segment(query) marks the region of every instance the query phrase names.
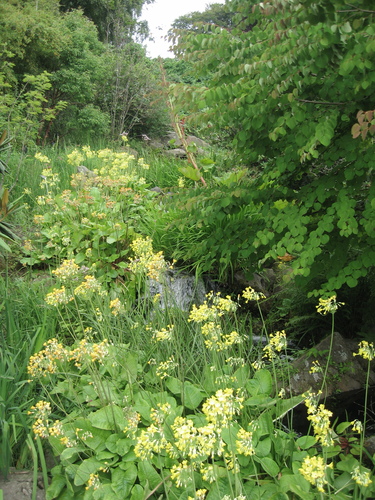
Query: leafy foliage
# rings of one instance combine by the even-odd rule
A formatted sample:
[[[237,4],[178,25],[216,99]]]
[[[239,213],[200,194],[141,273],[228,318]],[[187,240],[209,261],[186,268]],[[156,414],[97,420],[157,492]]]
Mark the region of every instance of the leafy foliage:
[[[134,34],[140,34],[146,36],[148,33],[147,27],[136,19],[140,16],[143,5],[151,3],[155,0],[116,0],[112,1],[100,0],[60,0],[60,9],[64,12],[76,9],[82,9],[85,16],[91,20],[96,26],[98,30],[100,40],[107,43],[113,43],[118,46],[125,42],[129,42],[132,38]]]
[[[72,189],[61,191],[59,175],[50,168],[45,168],[42,172],[41,186],[44,191],[43,195],[37,197],[38,213],[34,217],[34,230],[24,242],[23,249],[24,257],[22,261],[24,265],[34,266],[43,263],[59,261],[63,258],[74,257],[77,263],[89,266],[95,264],[102,279],[109,281],[127,272],[125,258],[130,252],[129,246],[137,234],[137,222],[146,208],[140,202],[143,196],[145,204],[154,194],[146,190],[145,182],[136,172],[137,163],[131,155],[125,152],[115,153],[108,149],[95,151],[86,146],[82,151],[74,150],[68,157],[68,161],[78,168],[78,173],[74,174],[71,181]],[[48,164],[50,158],[37,154],[40,161]],[[94,172],[81,165],[83,161],[95,170]],[[139,161],[139,169],[147,168]]]
[[[291,266],[297,279],[306,284],[320,274],[326,278],[324,286],[316,294],[340,288],[344,284],[355,288],[359,278],[366,275],[375,258],[375,203],[372,176],[373,139],[369,133],[364,140],[352,138],[352,128],[358,112],[371,112],[374,100],[374,85],[375,22],[371,2],[364,0],[348,3],[344,0],[292,2],[288,0],[265,2],[254,7],[242,0],[235,0],[229,5],[237,13],[232,30],[211,26],[209,33],[195,34],[179,32],[180,39],[177,51],[193,64],[198,76],[210,73],[211,78],[206,87],[175,86],[175,95],[185,109],[190,106],[190,119],[204,122],[217,129],[226,128],[232,131],[232,145],[244,161],[255,162],[260,156],[268,159],[252,189],[253,201],[258,207],[264,219],[264,226],[257,231],[254,247],[261,250],[265,259],[283,255],[287,252],[295,256]]]
[[[116,24],[118,43],[103,43],[98,37],[97,26],[80,10],[70,10],[71,3],[60,13],[58,2],[37,2],[37,9],[34,2],[12,3],[0,7],[1,22],[0,27],[0,40],[2,55],[0,67],[0,86],[4,92],[0,98],[0,127],[7,127],[20,144],[23,137],[43,143],[65,139],[87,142],[99,137],[107,139],[124,131],[129,132],[136,126],[145,133],[165,128],[166,114],[159,102],[155,104],[154,92],[158,87],[158,66],[146,58],[144,49],[130,40],[130,33],[134,27],[135,20],[131,15],[139,12],[144,0],[137,2],[89,2],[84,4],[90,11],[98,8],[99,19],[102,8],[113,17],[112,21]],[[33,103],[40,108],[25,111],[25,101]],[[126,39],[120,38],[126,31],[126,26],[130,30]],[[29,92],[34,85],[38,92],[34,96]],[[27,145],[29,139],[22,142]]]
[[[329,498],[334,493],[343,499],[351,495],[355,498],[371,498],[374,492],[371,471],[360,463],[358,438],[353,434],[360,432],[360,422],[342,422],[333,430],[330,426],[330,413],[312,393],[283,399],[276,393],[271,373],[267,368],[255,368],[244,361],[249,351],[242,348],[248,337],[231,330],[231,322],[236,320],[237,304],[230,299],[209,293],[203,305],[193,308],[187,322],[158,331],[152,327],[145,345],[151,347],[152,359],[139,346],[139,335],[129,338],[129,331],[141,326],[137,323],[124,331],[124,322],[134,320],[134,312],[123,310],[120,314],[122,341],[113,343],[106,338],[100,342],[88,337],[114,331],[118,324],[109,311],[107,296],[101,296],[98,307],[98,297],[91,295],[83,309],[79,300],[71,305],[85,322],[101,313],[106,323],[97,323],[98,331],[88,328],[72,343],[50,339],[29,361],[28,372],[34,383],[46,390],[45,396],[29,409],[34,419],[32,427],[35,437],[46,438],[61,462],[52,469],[52,481],[47,490],[47,499],[80,498],[136,499],[158,498],[162,495],[172,498],[243,499],[252,497],[260,490],[269,497],[306,499]],[[281,420],[303,401],[307,407],[313,435],[298,436],[281,426]],[[263,358],[274,359],[282,349],[285,333],[277,332],[263,350]],[[76,276],[66,274],[68,267],[63,265],[57,272],[66,284],[77,285]],[[66,318],[66,306],[56,303],[62,318]],[[341,452],[341,438],[350,445],[347,453]],[[154,327],[160,312],[157,305],[152,313]],[[189,355],[184,356],[180,342],[183,335],[185,347]],[[78,332],[71,330],[74,339]],[[251,301],[251,289],[247,295]]]

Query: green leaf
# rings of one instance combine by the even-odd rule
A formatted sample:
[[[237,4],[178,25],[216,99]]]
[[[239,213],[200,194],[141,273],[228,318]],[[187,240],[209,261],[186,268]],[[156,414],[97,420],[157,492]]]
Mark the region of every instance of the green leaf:
[[[130,500],[144,500],[145,496],[144,494],[144,490],[142,486],[137,484],[132,488],[131,493]]]
[[[194,181],[196,181],[200,180],[201,176],[200,172],[197,171],[194,167],[190,166],[185,166],[187,167],[179,167],[178,170],[186,177]]]
[[[199,389],[191,383],[187,381],[183,385],[183,398],[184,406],[192,410],[197,409],[204,397],[200,389]]]
[[[118,468],[112,472],[112,487],[113,491],[123,498],[127,498],[137,477],[137,468],[134,464],[130,464],[128,469],[124,471]]]
[[[79,486],[85,484],[89,479],[91,474],[96,473],[104,464],[100,461],[95,458],[94,456],[83,461],[79,466],[76,473],[74,480],[74,485]]]
[[[261,458],[255,457],[254,457],[256,461],[258,461],[259,462],[266,473],[273,477],[276,477],[280,471],[279,467],[276,462],[272,459],[268,457]]]
[[[272,377],[270,372],[269,371],[265,369],[261,369],[261,370],[256,371],[253,378],[258,382],[259,386],[259,393],[266,395],[270,395],[272,391],[273,387]]]
[[[46,493],[46,500],[52,500],[57,498],[61,492],[66,486],[66,480],[65,476],[61,475],[55,475],[52,477],[52,481],[51,483],[48,487]]]
[[[138,463],[138,476],[142,486],[148,484],[151,489],[155,488],[158,484],[162,482],[161,476],[157,473],[155,469],[151,464],[151,462],[143,461]]]
[[[122,408],[115,405],[109,405],[93,413],[88,416],[88,419],[95,428],[106,430],[112,430],[121,429],[125,427],[126,423],[123,412]]]
[[[313,436],[302,436],[296,440],[296,446],[301,449],[304,450],[308,449],[315,445],[316,443],[316,438]]]
[[[179,395],[181,394],[182,388],[182,382],[178,379],[174,377],[168,377],[165,383],[165,384],[172,394]]]

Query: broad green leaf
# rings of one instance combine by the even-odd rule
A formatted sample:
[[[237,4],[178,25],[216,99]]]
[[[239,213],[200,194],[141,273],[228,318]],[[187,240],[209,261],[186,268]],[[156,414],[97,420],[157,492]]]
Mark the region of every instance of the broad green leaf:
[[[130,500],[144,500],[144,490],[141,485],[137,484],[132,488],[131,493]]]
[[[125,471],[118,468],[113,471],[111,480],[113,491],[124,498],[127,498],[137,477],[137,468],[134,464],[130,464],[129,468]]]
[[[200,172],[198,172],[195,168],[190,166],[185,166],[187,167],[179,167],[178,170],[186,177],[194,181],[196,181],[200,180],[201,176]]]
[[[280,469],[276,462],[272,459],[268,457],[260,458],[256,457],[255,459],[259,462],[266,473],[275,478],[278,474]]]
[[[61,475],[53,475],[51,483],[48,487],[46,491],[46,500],[52,500],[57,498],[62,490],[66,487],[66,480],[65,476]]]
[[[83,461],[78,467],[74,480],[74,485],[79,486],[85,484],[89,479],[91,474],[96,473],[104,464],[100,461],[95,458],[94,456]]]
[[[269,395],[271,394],[273,387],[272,378],[271,374],[268,370],[264,369],[263,369],[256,371],[253,378],[259,383],[259,390],[260,394]]]
[[[198,408],[204,397],[200,389],[199,389],[191,383],[187,381],[183,385],[183,400],[184,406],[192,410]]]
[[[120,429],[124,428],[126,424],[126,420],[122,409],[116,405],[108,405],[93,413],[88,416],[88,419],[95,428],[106,430],[113,430]]]
[[[162,479],[150,462],[146,461],[142,461],[138,463],[138,475],[141,485],[149,485],[151,489],[155,488],[158,484],[162,482]]]
[[[297,447],[303,450],[306,450],[310,448],[316,444],[316,438],[313,436],[303,436],[299,438],[298,438],[295,443]]]

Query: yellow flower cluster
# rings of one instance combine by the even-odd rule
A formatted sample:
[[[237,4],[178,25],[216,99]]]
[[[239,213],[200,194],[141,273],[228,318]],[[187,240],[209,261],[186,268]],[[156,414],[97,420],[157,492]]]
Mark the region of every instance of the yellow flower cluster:
[[[231,387],[223,390],[218,390],[215,395],[208,399],[206,401],[203,405],[202,410],[208,422],[214,424],[216,428],[222,428],[227,426],[232,420],[234,415],[239,413],[242,407],[244,398],[234,394],[234,391]]]
[[[158,281],[162,278],[163,274],[169,266],[164,259],[162,252],[154,253],[152,246],[152,239],[148,238],[138,238],[131,243],[131,247],[136,257],[130,261],[129,268],[135,273],[145,274],[150,278]]]
[[[118,298],[116,298],[110,302],[110,306],[111,312],[114,316],[117,316],[125,313],[125,309],[124,306]]]
[[[127,420],[127,425],[124,427],[123,432],[128,434],[131,439],[135,439],[135,437],[141,417],[140,414],[131,408],[127,408],[125,411],[125,415]]]
[[[74,289],[74,295],[79,296],[82,298],[87,298],[91,297],[93,293],[99,294],[97,295],[104,296],[108,293],[103,289],[101,285],[95,277],[91,275],[86,275],[84,279],[80,285]]]
[[[168,341],[172,339],[174,325],[167,325],[167,327],[160,330],[155,330],[153,331],[152,340],[156,342]]]
[[[253,443],[253,432],[251,431],[246,431],[242,428],[237,432],[236,449],[237,453],[247,456],[255,455],[255,451]]]
[[[252,287],[248,287],[243,291],[242,296],[246,299],[246,303],[248,303],[250,301],[258,301],[266,298],[266,296],[261,292],[256,292]]]
[[[155,453],[161,453],[167,446],[167,441],[164,434],[163,428],[152,423],[147,429],[143,429],[140,435],[137,440],[134,450],[135,455],[142,460],[149,460],[153,457]]]
[[[320,364],[318,360],[316,360],[312,362],[309,372],[311,374],[320,373],[324,370],[323,369]]]
[[[270,339],[268,344],[263,348],[264,353],[263,358],[271,360],[276,357],[276,352],[281,352],[282,350],[287,348],[287,341],[285,331],[283,330],[270,335]]]
[[[307,408],[308,418],[311,421],[316,439],[324,446],[330,446],[334,444],[332,434],[332,430],[330,427],[330,419],[332,416],[332,412],[326,409],[323,404],[318,405],[316,395],[310,392],[303,394],[305,398],[305,404]]]
[[[93,362],[97,361],[102,364],[109,353],[108,340],[106,339],[99,343],[90,343],[85,339],[81,340],[76,348],[66,348],[54,338],[47,341],[44,345],[44,349],[30,357],[27,369],[31,379],[44,377],[49,374],[55,374],[58,370],[58,363],[74,361],[75,366],[81,367],[83,362]]]
[[[65,286],[60,287],[62,288],[54,288],[52,292],[48,293],[45,298],[46,303],[49,305],[56,307],[62,304],[67,304],[74,299],[73,295],[72,295],[66,290]]]
[[[193,473],[194,469],[191,463],[190,465],[186,459],[180,463],[172,466],[171,471],[171,479],[175,482],[177,487],[186,487],[192,482],[193,478]]]
[[[100,486],[100,484],[99,475],[96,473],[91,473],[85,489],[87,490],[91,488],[93,488],[93,490],[97,490]]]
[[[225,314],[229,312],[236,312],[238,305],[228,296],[224,298],[217,294],[211,292],[206,295],[206,299],[203,304],[198,307],[194,304],[189,315],[188,321],[202,324],[201,328],[201,332],[204,337],[204,342],[207,349],[215,351],[223,351],[236,344],[241,344],[244,339],[235,330],[228,334],[224,334],[220,322],[220,318]]]
[[[174,370],[178,365],[175,361],[173,356],[172,355],[169,359],[164,362],[161,362],[156,369],[156,375],[162,380],[169,376],[170,372]]]
[[[326,471],[327,467],[331,467],[332,465],[327,466],[321,456],[315,456],[309,457],[305,457],[305,458],[299,471],[307,481],[309,481],[312,485],[317,487],[318,491],[324,493],[324,485],[327,484],[326,475]]]
[[[63,435],[62,425],[58,419],[54,423],[50,424],[49,418],[51,414],[51,406],[49,402],[44,401],[40,401],[34,406],[32,406],[28,412],[29,415],[33,415],[34,421],[32,425],[32,430],[36,437],[47,438],[50,436],[59,436]]]
[[[60,181],[59,175],[58,174],[53,172],[52,169],[48,168],[47,169],[43,169],[41,177],[42,177],[42,182],[41,180],[40,186],[42,189],[46,189],[47,194],[53,187],[54,187],[58,185]]]
[[[36,159],[43,163],[46,163],[48,164],[52,161],[45,155],[43,155],[39,152],[37,152],[34,156]]]
[[[362,422],[356,419],[355,420],[351,422],[353,432],[360,433],[364,432],[363,431],[363,426]]]
[[[108,342],[107,338],[98,344],[94,343],[89,343],[86,339],[82,339],[79,343],[77,347],[70,352],[69,359],[70,361],[74,361],[75,366],[80,368],[84,362],[95,362],[97,361],[101,364],[103,364],[104,360],[109,354]]]
[[[56,373],[58,368],[58,362],[64,361],[68,358],[69,352],[62,344],[58,342],[56,338],[53,338],[44,343],[44,349],[30,357],[27,369],[28,375],[32,378],[46,377],[46,375]]]
[[[370,361],[374,360],[375,354],[374,344],[366,341],[361,341],[359,344],[359,348],[358,353],[353,353],[354,356],[360,356],[364,359]]]
[[[75,263],[74,259],[64,260],[60,267],[54,270],[52,270],[52,274],[53,274],[57,277],[63,281],[72,280],[70,279],[76,278],[79,274],[80,270],[79,266]]]
[[[359,485],[364,487],[368,487],[372,482],[371,478],[370,477],[370,472],[366,470],[361,469],[359,465],[358,465],[351,471],[351,475],[355,482]]]
[[[71,153],[67,155],[69,165],[70,164],[76,166],[76,167],[81,165],[84,161],[85,160],[85,156],[77,150],[76,149],[71,152]]]
[[[336,295],[334,295],[329,298],[325,299],[321,298],[319,298],[319,303],[316,307],[318,313],[325,315],[329,313],[334,314],[337,310],[339,306],[344,305],[344,303],[342,302],[337,302],[336,299]]]
[[[206,496],[207,492],[207,490],[205,489],[199,489],[197,490],[196,491],[194,497],[189,496],[188,499],[189,500],[204,500]]]
[[[199,469],[203,479],[211,483],[217,479],[214,468],[211,464],[204,463],[209,459],[213,459],[217,456],[223,457],[229,470],[238,471],[238,467],[232,453],[226,453],[224,440],[221,435],[223,428],[227,427],[243,406],[243,398],[234,393],[233,389],[218,390],[217,392],[203,404],[202,410],[207,424],[197,428],[192,419],[181,416],[176,416],[170,428],[173,434],[173,439],[168,442],[165,436],[163,427],[166,418],[172,410],[169,404],[159,404],[157,408],[151,410],[151,424],[148,428],[141,431],[134,450],[137,457],[143,460],[150,460],[155,453],[165,452],[170,458],[177,459],[181,457],[181,461],[172,468],[171,473],[172,478],[178,487],[186,487],[195,470]],[[250,432],[243,431],[238,433],[238,445],[245,454],[250,454]],[[206,490],[196,494],[205,496]]]

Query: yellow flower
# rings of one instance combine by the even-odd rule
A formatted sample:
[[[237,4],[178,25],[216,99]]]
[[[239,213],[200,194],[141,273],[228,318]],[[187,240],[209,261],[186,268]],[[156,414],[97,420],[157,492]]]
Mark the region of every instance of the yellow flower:
[[[52,273],[60,279],[64,281],[77,277],[78,274],[79,276],[79,270],[80,270],[79,266],[75,263],[74,259],[70,259],[72,260],[64,260],[60,267],[54,270],[52,270]]]
[[[329,298],[325,299],[321,298],[319,298],[319,304],[316,306],[317,312],[323,315],[330,313],[334,314],[337,310],[339,306],[344,305],[344,303],[342,302],[337,302],[336,299],[336,295],[334,295]]]
[[[223,390],[221,389],[216,392],[215,395],[206,400],[202,407],[202,411],[205,415],[208,422],[213,424],[217,427],[226,427],[233,418],[235,414],[238,414],[243,406],[243,402],[244,398],[234,394],[233,388],[228,388]]]
[[[51,305],[56,307],[61,304],[67,304],[71,301],[73,300],[73,296],[68,293],[65,288],[65,286],[63,286],[59,289],[54,288],[52,292],[51,292],[46,295],[45,300],[48,305]]]
[[[48,374],[52,374],[57,372],[58,368],[57,362],[66,360],[69,352],[64,348],[62,344],[58,342],[56,338],[53,338],[44,343],[44,349],[30,357],[27,369],[27,371],[31,378],[35,378],[44,377]]]
[[[91,473],[87,482],[86,490],[93,488],[93,490],[97,490],[100,486],[100,482],[99,477],[97,473]]]
[[[253,444],[253,432],[249,431],[245,431],[245,430],[241,428],[237,433],[236,448],[237,453],[247,456],[250,456],[255,454],[255,450]]]
[[[162,380],[168,376],[169,376],[169,372],[170,372],[175,369],[178,365],[174,360],[174,356],[171,356],[168,360],[159,364],[156,370],[156,375]]]
[[[364,432],[363,431],[363,426],[362,422],[356,419],[357,420],[352,421],[351,423],[353,432],[360,433]]]
[[[313,361],[309,371],[310,374],[321,373],[323,370],[318,360],[314,360],[316,361]]]
[[[123,305],[118,298],[116,298],[110,302],[110,306],[111,312],[114,316],[118,316],[119,314],[123,314],[125,313],[125,309]]]
[[[248,287],[243,291],[242,296],[246,299],[246,303],[248,303],[250,301],[258,301],[262,299],[264,299],[267,297],[261,292],[256,292],[252,287]]]
[[[303,395],[306,399],[305,400],[305,404],[307,408],[308,418],[311,421],[316,439],[321,442],[322,446],[331,446],[333,443],[332,430],[330,427],[330,417],[332,417],[332,412],[326,409],[323,404],[317,405],[316,397],[313,393],[309,392]]]
[[[372,482],[370,478],[370,472],[366,470],[361,469],[359,465],[357,465],[351,472],[352,477],[358,485],[365,487],[369,486]]]
[[[269,343],[263,348],[264,353],[263,358],[268,358],[270,361],[276,357],[275,351],[279,352],[283,349],[287,349],[287,343],[285,331],[283,330],[270,335]]]
[[[167,341],[171,340],[172,338],[173,331],[174,325],[168,325],[167,327],[160,330],[154,330],[152,337],[152,340],[156,342]]]
[[[49,164],[51,161],[47,156],[43,155],[39,152],[37,152],[34,156],[35,158],[41,162]]]
[[[193,465],[184,460],[183,462],[177,465],[173,465],[171,469],[171,479],[175,482],[177,487],[186,487],[192,482],[193,478],[193,469],[194,471]]]
[[[354,356],[360,356],[369,361],[373,360],[375,356],[374,344],[366,341],[361,341],[359,344],[359,349],[358,353],[353,353]]]
[[[308,481],[313,485],[317,487],[318,491],[324,492],[324,485],[327,484],[326,475],[326,469],[327,467],[322,457],[316,456],[311,457],[306,456],[299,471],[303,476]]]
[[[194,497],[188,497],[188,500],[204,500],[207,493],[207,490],[205,489],[198,489],[200,490],[196,490]]]

